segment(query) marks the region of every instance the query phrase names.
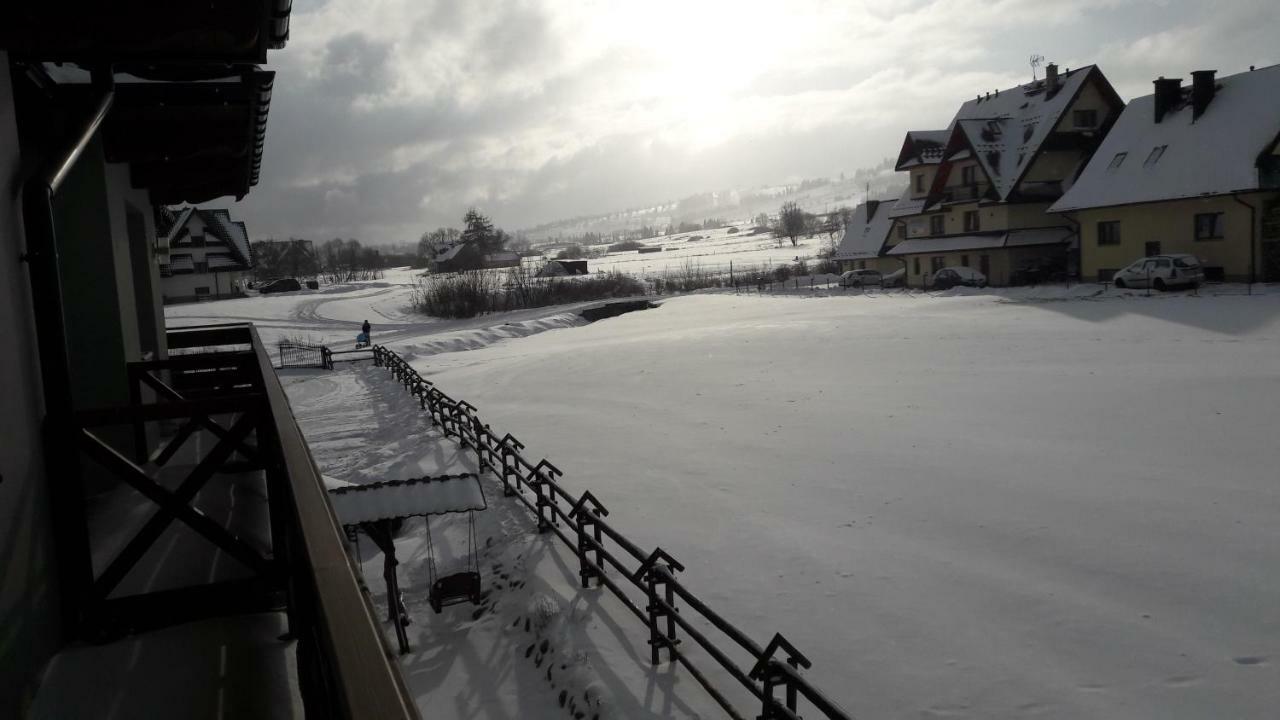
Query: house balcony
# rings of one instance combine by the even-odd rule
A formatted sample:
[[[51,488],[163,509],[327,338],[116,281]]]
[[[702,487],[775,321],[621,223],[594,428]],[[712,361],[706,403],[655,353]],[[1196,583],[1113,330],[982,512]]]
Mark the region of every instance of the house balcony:
[[[329,503],[325,487],[256,330],[248,323],[168,330],[169,359],[127,364],[130,402],[122,407],[78,410],[56,429],[66,449],[52,493],[64,609],[75,637],[52,659],[30,710],[32,718],[191,717],[419,718]]]
[[[948,203],[969,202],[980,200],[986,195],[989,186],[984,184],[951,186],[946,188],[946,198],[944,202]]]

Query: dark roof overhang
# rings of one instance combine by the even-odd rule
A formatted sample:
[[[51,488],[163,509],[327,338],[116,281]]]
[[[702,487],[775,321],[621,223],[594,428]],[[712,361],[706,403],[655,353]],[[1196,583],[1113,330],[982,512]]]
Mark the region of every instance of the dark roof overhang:
[[[130,164],[132,186],[149,189],[153,202],[160,204],[199,203],[225,196],[243,197],[259,178],[274,72],[254,70],[235,77],[203,82],[117,82],[115,104],[103,127],[104,150],[107,162]],[[58,91],[70,94],[93,92],[88,85],[62,85]]]
[[[0,48],[23,60],[78,63],[84,65],[109,64],[121,69],[124,63],[177,65],[264,64],[268,50],[282,48],[289,36],[291,0],[169,0],[161,3],[145,0],[116,0],[112,2],[70,2],[66,0],[8,0],[0,5]]]

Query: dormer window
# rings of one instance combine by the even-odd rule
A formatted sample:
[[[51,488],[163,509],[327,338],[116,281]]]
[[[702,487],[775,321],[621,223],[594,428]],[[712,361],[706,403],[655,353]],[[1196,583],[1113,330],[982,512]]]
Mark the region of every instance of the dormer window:
[[[962,184],[966,186],[973,186],[977,184],[976,171],[977,170],[976,166],[970,165],[962,168],[961,173]]]
[[[1115,155],[1108,167],[1108,170],[1116,170],[1121,166],[1127,156],[1127,152],[1120,152]]]
[[[924,192],[924,173],[917,173],[914,175],[915,185],[915,192]]]
[[[1153,148],[1148,157],[1144,163],[1144,167],[1149,167],[1155,165],[1161,158],[1167,148],[1167,145],[1160,145]]]
[[[1075,128],[1082,129],[1090,129],[1098,127],[1097,110],[1090,109],[1088,110],[1075,110],[1073,113],[1073,124]]]

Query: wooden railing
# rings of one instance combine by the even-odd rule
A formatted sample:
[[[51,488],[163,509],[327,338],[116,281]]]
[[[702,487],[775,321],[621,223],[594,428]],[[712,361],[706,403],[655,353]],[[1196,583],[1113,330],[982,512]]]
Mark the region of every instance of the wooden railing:
[[[476,453],[480,469],[491,471],[502,480],[505,495],[516,498],[534,515],[539,532],[551,532],[576,552],[582,588],[593,582],[608,589],[648,630],[652,664],[659,664],[664,649],[670,662],[679,662],[732,718],[756,717],[763,720],[798,719],[801,698],[824,718],[843,720],[852,717],[800,674],[812,664],[779,633],[763,647],[704,603],[675,577],[685,567],[659,547],[647,552],[604,520],[609,512],[589,490],[576,497],[559,485],[560,470],[545,458],[533,463],[526,458],[525,446],[509,433],[500,437],[478,418],[475,406],[449,397],[390,349],[374,345],[374,365],[386,368],[420,403],[420,407],[445,434]],[[757,709],[745,713],[680,647],[682,633],[697,644],[726,673],[753,698]],[[703,629],[695,625],[695,619],[706,621]]]
[[[80,411],[73,418],[79,451],[159,508],[98,576],[86,578],[84,593],[70,600],[80,605],[85,638],[102,640],[182,622],[246,612],[285,611],[290,635],[296,640],[298,690],[308,718],[419,718],[356,567],[346,550],[343,534],[328,501],[327,492],[268,357],[253,326],[245,324],[175,329],[167,333],[170,359],[128,364],[131,402],[128,406]],[[186,526],[250,569],[250,578],[112,598],[111,591],[175,521]],[[269,549],[256,548],[198,509],[193,500],[218,471],[262,470],[266,483]],[[215,439],[196,448],[196,464],[178,485],[159,483],[154,476],[200,431]],[[132,427],[132,459],[117,449],[107,425]],[[176,433],[148,434],[153,422],[178,420]],[[91,551],[86,533],[83,552]]]

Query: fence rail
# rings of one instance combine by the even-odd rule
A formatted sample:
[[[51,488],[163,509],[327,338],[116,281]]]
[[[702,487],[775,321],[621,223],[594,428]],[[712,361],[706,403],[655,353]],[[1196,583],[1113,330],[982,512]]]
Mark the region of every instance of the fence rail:
[[[704,603],[676,577],[685,567],[660,547],[647,552],[603,519],[610,513],[589,490],[575,497],[557,482],[563,473],[546,458],[533,462],[526,457],[525,446],[509,433],[500,436],[480,420],[474,405],[450,397],[421,375],[391,349],[373,346],[374,365],[386,368],[419,402],[421,408],[442,431],[476,453],[480,471],[492,471],[503,483],[504,495],[518,499],[535,517],[539,532],[550,532],[562,540],[577,556],[582,587],[589,587],[592,581],[607,589],[648,628],[652,663],[657,666],[665,649],[669,662],[679,662],[726,712],[734,719],[797,720],[801,698],[821,716],[833,720],[846,720],[852,717],[800,674],[800,668],[810,668],[810,661],[779,633],[763,647]],[[699,646],[758,703],[758,712],[743,713],[717,684],[682,650],[680,632]],[[702,619],[707,625],[701,628],[692,619]]]

